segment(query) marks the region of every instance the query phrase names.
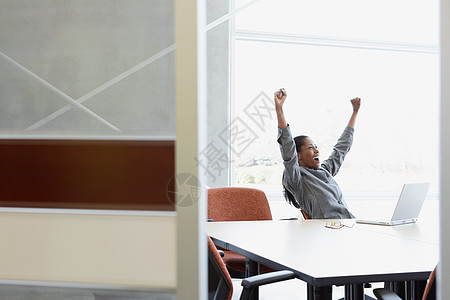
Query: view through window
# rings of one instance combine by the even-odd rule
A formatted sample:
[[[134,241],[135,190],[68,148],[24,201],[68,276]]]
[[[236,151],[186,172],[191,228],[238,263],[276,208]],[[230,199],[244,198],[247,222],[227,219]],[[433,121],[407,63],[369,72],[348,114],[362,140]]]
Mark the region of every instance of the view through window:
[[[428,181],[432,183],[429,195],[438,195],[438,89],[439,85],[438,24],[438,1],[420,0],[372,1],[344,0],[305,1],[273,0],[245,1],[235,0],[234,10],[244,7],[233,19],[232,79],[231,83],[233,110],[232,120],[248,133],[244,139],[231,131],[234,185],[254,186],[270,191],[280,191],[283,166],[277,142],[277,124],[273,104],[273,91],[284,87],[289,95],[285,103],[285,113],[294,136],[302,134],[310,136],[320,148],[322,160],[328,156],[351,115],[350,98],[361,97],[362,103],[356,126],[354,143],[336,179],[346,195],[382,194],[391,195],[399,192],[404,182]]]

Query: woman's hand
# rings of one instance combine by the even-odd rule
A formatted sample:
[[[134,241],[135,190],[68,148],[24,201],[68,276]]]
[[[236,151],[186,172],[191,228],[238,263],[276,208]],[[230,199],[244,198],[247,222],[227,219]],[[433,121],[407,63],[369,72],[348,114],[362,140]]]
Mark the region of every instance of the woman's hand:
[[[283,105],[287,97],[287,93],[284,88],[282,88],[278,90],[274,93],[274,99],[276,108],[281,108]]]
[[[355,98],[350,100],[353,108],[353,112],[357,113],[359,110],[361,102],[361,99],[359,98]]]

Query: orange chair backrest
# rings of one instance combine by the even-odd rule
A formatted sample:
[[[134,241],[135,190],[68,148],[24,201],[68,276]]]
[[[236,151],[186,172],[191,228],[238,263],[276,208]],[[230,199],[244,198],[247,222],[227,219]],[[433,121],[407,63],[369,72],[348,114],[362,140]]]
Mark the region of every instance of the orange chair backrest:
[[[220,188],[212,188],[208,189],[208,219],[211,219],[215,221],[245,221],[268,220],[272,220],[272,216],[269,204],[266,196],[264,192],[258,189],[238,187],[222,187]]]
[[[301,212],[305,220],[311,219],[311,218],[304,210],[300,209]]]

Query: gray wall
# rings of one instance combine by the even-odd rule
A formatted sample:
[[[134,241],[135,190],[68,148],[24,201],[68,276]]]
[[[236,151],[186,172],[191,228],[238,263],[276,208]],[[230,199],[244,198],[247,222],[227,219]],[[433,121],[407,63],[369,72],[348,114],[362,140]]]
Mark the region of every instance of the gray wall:
[[[441,2],[440,22],[441,52],[441,83],[440,132],[440,201],[440,229],[441,255],[437,277],[438,278],[437,285],[439,291],[437,299],[442,300],[447,299],[450,294],[450,285],[446,284],[450,281],[450,235],[448,232],[448,220],[450,217],[450,152],[450,37],[450,20],[448,17],[450,13],[450,0],[445,0]]]

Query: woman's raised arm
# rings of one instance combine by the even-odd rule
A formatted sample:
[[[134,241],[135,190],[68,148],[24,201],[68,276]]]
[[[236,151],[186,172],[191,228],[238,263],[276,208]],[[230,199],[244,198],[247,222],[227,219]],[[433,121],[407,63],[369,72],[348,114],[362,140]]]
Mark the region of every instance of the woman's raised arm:
[[[353,107],[353,111],[350,119],[348,123],[348,126],[354,128],[355,128],[356,120],[357,115],[360,107],[361,101],[361,99],[359,98],[355,98],[350,100]]]
[[[274,93],[274,98],[276,113],[277,114],[278,126],[280,128],[284,128],[288,126],[283,110],[283,106],[285,101],[287,97],[287,94],[284,88],[281,88]]]

